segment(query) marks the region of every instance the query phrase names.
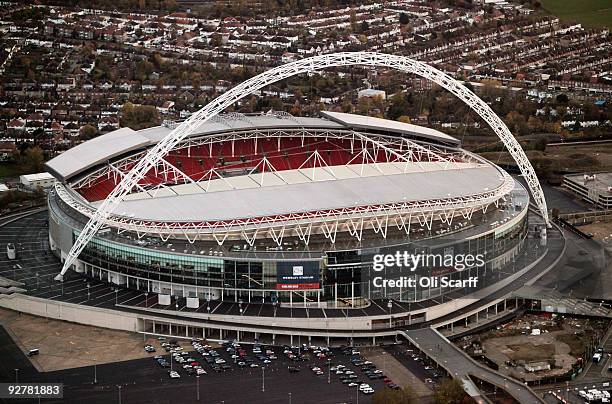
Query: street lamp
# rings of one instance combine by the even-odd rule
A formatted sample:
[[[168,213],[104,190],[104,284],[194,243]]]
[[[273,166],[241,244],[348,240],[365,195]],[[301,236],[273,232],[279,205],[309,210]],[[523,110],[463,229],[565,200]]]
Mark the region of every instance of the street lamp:
[[[122,386],[121,385],[117,385],[118,389],[118,392],[119,404],[121,404],[121,390]]]
[[[15,373],[15,383],[18,383],[18,373],[19,369],[16,368],[14,369]]]
[[[146,292],[144,293],[145,297],[145,308],[148,308],[148,292]]]
[[[289,399],[289,404],[293,403],[292,402],[292,393],[290,392],[288,393]]]
[[[392,301],[393,300],[389,299],[387,306],[389,310],[389,328],[392,328],[392,323],[391,312],[393,305]]]
[[[328,365],[328,384],[332,383],[331,382],[331,358],[329,358],[327,359]]]
[[[265,392],[265,366],[263,366],[261,367],[262,371],[262,392]]]
[[[200,396],[199,381],[200,375],[196,375],[196,379],[197,387],[196,391],[197,397],[197,401],[200,401]]]
[[[89,282],[87,284],[87,295],[88,297],[87,299],[89,302],[90,298],[90,286],[91,286]]]

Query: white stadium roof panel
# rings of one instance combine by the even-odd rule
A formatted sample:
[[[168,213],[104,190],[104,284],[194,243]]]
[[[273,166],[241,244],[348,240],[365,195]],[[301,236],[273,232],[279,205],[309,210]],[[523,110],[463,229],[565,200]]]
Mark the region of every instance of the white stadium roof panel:
[[[439,131],[432,129],[394,121],[357,115],[332,112],[322,112],[323,118],[264,115],[246,116],[237,114],[231,115],[223,115],[201,124],[191,136],[194,137],[225,133],[235,131],[274,129],[318,128],[329,129],[372,129],[401,134],[412,135],[427,140],[436,140],[447,144],[458,145],[458,140]],[[129,152],[145,148],[157,143],[172,131],[167,126],[159,126],[137,131],[127,128],[122,128],[87,141],[63,153],[46,163],[47,168],[62,181],[76,176],[92,168]]]
[[[130,151],[145,147],[151,144],[151,141],[140,133],[129,128],[122,128],[106,134],[92,139],[86,142],[82,143],[63,153],[46,163],[46,165],[53,173],[58,175],[62,178],[67,178],[78,174],[90,167],[107,161],[112,158]]]
[[[345,126],[360,129],[382,129],[391,132],[417,136],[425,139],[441,141],[448,144],[459,145],[460,141],[453,137],[437,130],[421,126],[390,120],[379,118],[353,114],[326,111],[322,111],[321,114],[326,117]]]
[[[311,181],[302,183],[275,185],[215,192],[199,193],[123,201],[115,211],[118,214],[135,218],[158,221],[211,221],[261,217],[303,212],[311,212],[337,208],[395,203],[405,201],[422,201],[474,195],[501,187],[505,181],[501,173],[495,166],[482,166],[469,168],[441,170],[387,175],[363,176],[325,181]]]

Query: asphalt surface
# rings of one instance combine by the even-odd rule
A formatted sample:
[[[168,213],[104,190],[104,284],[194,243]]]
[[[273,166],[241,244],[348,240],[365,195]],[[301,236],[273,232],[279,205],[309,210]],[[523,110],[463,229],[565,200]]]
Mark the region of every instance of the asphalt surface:
[[[96,366],[98,384],[94,384],[94,367],[85,367],[42,373],[36,371],[22,352],[14,343],[4,329],[0,328],[0,382],[15,382],[15,369],[19,369],[18,382],[64,382],[64,400],[44,399],[40,401],[49,403],[102,404],[118,402],[121,393],[121,403],[197,403],[197,379],[182,370],[180,379],[170,379],[166,369],[161,368],[152,358],[156,353],[151,354],[151,358],[133,360]],[[328,385],[328,372],[318,377],[309,368],[315,365],[323,368],[325,361],[317,359],[306,362],[292,362],[282,352],[282,348],[275,349],[278,359],[267,365],[264,371],[260,368],[239,368],[222,348],[217,350],[233,369],[217,374],[204,362],[203,367],[208,373],[199,377],[200,403],[288,403],[291,395],[291,403],[357,403],[357,388],[343,385],[333,371]],[[361,370],[350,363],[350,358],[337,351],[331,366],[341,363],[355,372],[361,380],[371,385],[376,391],[386,388],[381,380],[372,381],[362,376]],[[359,403],[371,403],[371,397],[359,392]],[[2,403],[27,403],[39,400],[3,400]],[[297,373],[288,373],[288,365],[300,367],[301,371]],[[195,351],[192,356],[198,361],[203,358]],[[189,343],[183,342],[180,346],[187,347]],[[250,354],[256,363],[262,364]],[[174,363],[175,371],[179,365]],[[170,359],[168,354],[163,356]]]

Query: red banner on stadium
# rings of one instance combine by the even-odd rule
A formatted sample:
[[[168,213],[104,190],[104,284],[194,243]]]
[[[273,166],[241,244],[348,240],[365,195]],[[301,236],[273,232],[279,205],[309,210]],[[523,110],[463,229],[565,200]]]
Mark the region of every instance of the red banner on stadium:
[[[276,289],[279,290],[294,290],[315,289],[319,289],[321,284],[317,283],[312,283],[290,284],[281,284],[277,283],[276,285]]]

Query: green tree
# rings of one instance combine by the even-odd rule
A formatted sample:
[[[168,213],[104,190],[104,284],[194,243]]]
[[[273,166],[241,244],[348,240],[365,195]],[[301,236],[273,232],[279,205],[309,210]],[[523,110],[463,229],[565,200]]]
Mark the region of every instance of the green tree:
[[[414,392],[409,386],[406,386],[401,389],[396,390],[385,388],[378,390],[372,397],[372,404],[415,404],[419,402],[418,398]]]
[[[30,173],[35,173],[43,171],[44,154],[42,149],[36,145],[35,147],[31,147],[25,150],[25,153],[22,154],[22,165],[25,170]]]
[[[407,14],[402,12],[399,17],[399,22],[401,25],[405,25],[409,23],[409,18]]]
[[[160,123],[159,114],[155,106],[147,105],[136,105],[129,103],[124,104],[122,109],[121,126],[127,126],[134,130],[138,130],[161,124]]]
[[[461,403],[466,395],[460,383],[457,379],[446,379],[437,386],[434,392],[434,402],[437,404],[457,404]]]
[[[91,139],[96,136],[98,132],[96,127],[93,126],[93,125],[87,124],[83,126],[79,129],[79,134],[82,140],[87,140]]]

